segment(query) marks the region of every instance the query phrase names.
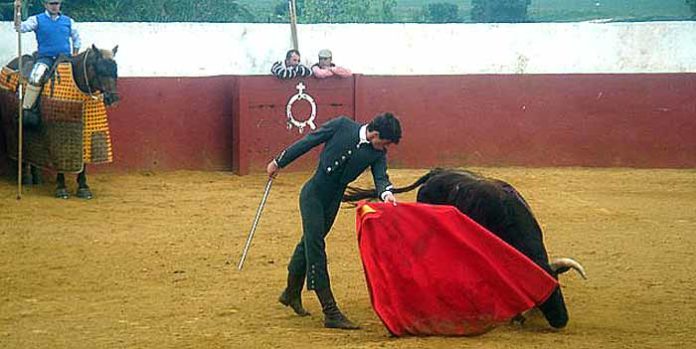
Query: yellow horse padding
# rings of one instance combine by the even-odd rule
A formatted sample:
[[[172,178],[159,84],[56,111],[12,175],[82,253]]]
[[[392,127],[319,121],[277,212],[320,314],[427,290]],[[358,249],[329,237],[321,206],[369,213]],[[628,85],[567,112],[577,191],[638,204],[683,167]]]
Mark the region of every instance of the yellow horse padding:
[[[94,97],[88,95],[79,90],[73,79],[71,63],[65,62],[59,64],[54,74],[44,85],[41,97],[42,130],[24,132],[27,161],[39,166],[53,168],[60,172],[80,172],[85,164],[109,163],[113,161],[113,152],[106,111],[103,101],[103,96],[99,93],[94,93]],[[17,153],[16,123],[17,103],[16,91],[19,81],[17,72],[4,66],[0,78],[0,96],[2,100],[3,126],[7,132],[8,150],[11,156]]]

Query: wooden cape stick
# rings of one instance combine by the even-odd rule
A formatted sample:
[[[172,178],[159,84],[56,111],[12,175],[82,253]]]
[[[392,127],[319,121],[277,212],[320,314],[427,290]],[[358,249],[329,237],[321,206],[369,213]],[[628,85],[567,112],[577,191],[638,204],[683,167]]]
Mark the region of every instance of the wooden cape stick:
[[[23,151],[22,147],[23,141],[23,99],[24,95],[21,70],[22,66],[22,48],[21,33],[17,30],[18,56],[18,66],[17,70],[18,74],[18,93],[19,91],[18,106],[18,156],[17,160],[18,164],[18,174],[17,183],[18,187],[17,196],[17,200],[20,200],[22,195],[22,167],[23,159],[22,155]],[[15,9],[14,18],[14,24],[16,25],[21,22],[22,15],[21,12],[21,0],[16,0],[14,4]]]

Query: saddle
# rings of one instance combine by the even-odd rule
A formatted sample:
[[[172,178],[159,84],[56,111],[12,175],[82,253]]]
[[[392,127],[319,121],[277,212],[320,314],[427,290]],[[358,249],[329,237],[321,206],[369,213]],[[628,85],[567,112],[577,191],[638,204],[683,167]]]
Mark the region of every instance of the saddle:
[[[54,61],[52,65],[40,81],[41,88],[34,107],[30,110],[26,110],[23,120],[23,124],[27,131],[38,131],[42,128],[41,121],[40,110],[41,96],[44,86],[49,80],[52,82],[51,87],[50,94],[53,95],[56,76],[55,72],[59,64],[65,62],[69,62],[69,58],[62,54],[61,53]],[[24,80],[22,81],[28,81],[34,65],[38,58],[37,52],[35,52],[31,55],[22,55],[22,67],[20,67],[19,72]]]
[[[30,55],[26,54],[22,56],[22,67],[20,67],[19,71],[24,80],[28,80],[34,65],[38,58],[38,54],[39,53],[35,52]],[[49,69],[46,75],[43,79],[42,84],[44,84],[49,79],[54,76],[55,71],[58,65],[63,62],[70,62],[70,58],[62,54],[61,53],[54,61],[53,65]],[[17,70],[17,64],[13,62],[7,66],[13,70]]]

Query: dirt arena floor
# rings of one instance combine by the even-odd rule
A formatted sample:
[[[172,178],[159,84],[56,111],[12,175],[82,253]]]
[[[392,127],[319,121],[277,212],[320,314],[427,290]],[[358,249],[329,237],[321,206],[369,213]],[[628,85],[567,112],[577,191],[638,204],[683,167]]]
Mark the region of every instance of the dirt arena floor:
[[[21,201],[16,200],[17,185],[10,179],[0,179],[0,348],[607,348],[696,348],[696,170],[572,169],[479,168],[478,172],[508,180],[526,196],[544,229],[546,245],[552,257],[571,256],[583,263],[589,275],[588,281],[569,273],[560,278],[572,320],[561,332],[549,329],[538,313],[523,325],[505,325],[478,337],[427,337],[391,338],[371,307],[356,242],[354,209],[342,209],[328,241],[329,266],[339,306],[363,328],[357,332],[323,329],[320,307],[313,294],[304,291],[305,304],[312,315],[301,319],[276,301],[284,285],[287,261],[300,235],[297,195],[309,173],[282,173],[274,183],[243,272],[235,268],[267,180],[264,175],[239,176],[222,172],[195,172],[96,174],[89,177],[96,198],[88,202],[72,197],[66,201],[52,198],[53,182],[26,189]],[[427,170],[390,170],[394,184],[405,186]],[[399,196],[400,201],[415,201],[415,192]],[[367,176],[359,180],[360,185],[371,184]]]

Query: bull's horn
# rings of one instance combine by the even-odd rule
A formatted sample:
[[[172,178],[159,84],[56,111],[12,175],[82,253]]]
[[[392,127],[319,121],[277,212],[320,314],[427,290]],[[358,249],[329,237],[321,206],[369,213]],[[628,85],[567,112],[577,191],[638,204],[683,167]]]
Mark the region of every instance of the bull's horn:
[[[587,279],[586,273],[582,265],[578,262],[570,258],[558,258],[551,261],[550,266],[554,272],[563,273],[571,268],[577,271],[583,278],[583,279]]]

